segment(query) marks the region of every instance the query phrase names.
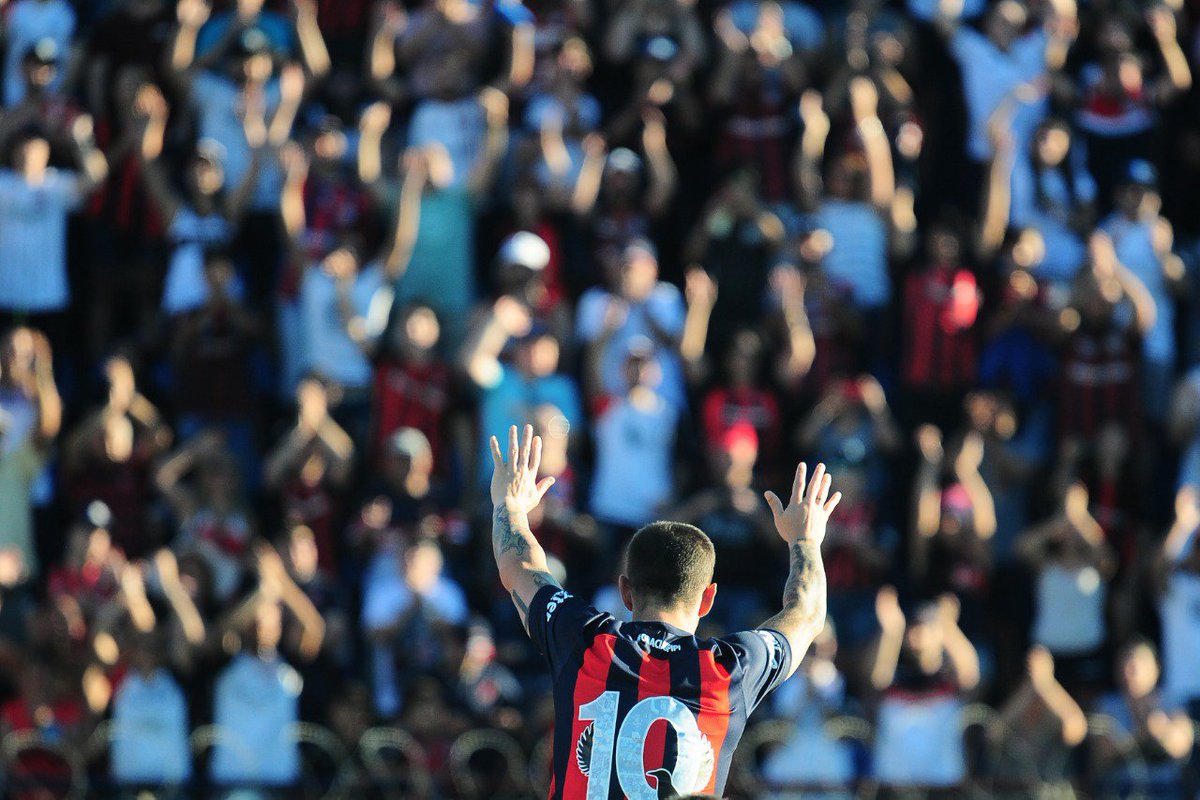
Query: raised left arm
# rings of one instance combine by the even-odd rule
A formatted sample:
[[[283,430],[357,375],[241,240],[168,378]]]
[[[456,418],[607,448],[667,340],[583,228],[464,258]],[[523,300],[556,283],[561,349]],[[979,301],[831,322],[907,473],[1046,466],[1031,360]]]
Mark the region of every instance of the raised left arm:
[[[527,514],[537,506],[554,481],[553,476],[537,480],[542,448],[541,438],[533,435],[532,425],[526,425],[520,442],[516,425],[510,428],[507,463],[502,455],[499,443],[494,435],[489,439],[494,465],[491,492],[494,507],[492,533],[493,551],[502,584],[510,594],[526,629],[529,606],[538,590],[545,585],[559,586],[558,582],[549,572],[545,552],[532,533]]]

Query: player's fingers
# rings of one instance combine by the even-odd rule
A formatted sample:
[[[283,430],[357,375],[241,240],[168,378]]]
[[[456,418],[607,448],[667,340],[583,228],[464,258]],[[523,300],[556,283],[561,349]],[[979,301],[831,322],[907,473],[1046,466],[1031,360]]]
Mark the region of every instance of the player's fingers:
[[[490,448],[495,467],[500,468],[504,466],[504,462],[497,437],[493,435],[490,438]]]
[[[764,497],[770,509],[775,517],[777,518],[782,515],[783,511],[782,505],[777,495],[773,492],[768,490],[769,491],[764,492]]]
[[[511,468],[515,469],[518,463],[519,452],[519,448],[517,426],[511,425],[509,431],[509,454],[508,463]]]
[[[537,484],[538,499],[540,500],[553,485],[556,481],[555,477],[549,476],[545,478]]]
[[[819,493],[816,499],[816,503],[823,506],[829,495],[830,487],[831,489],[832,478],[830,474],[826,473],[822,482]]]
[[[816,468],[809,483],[806,497],[811,504],[815,505],[820,486],[823,480],[825,473],[825,464],[819,463]]]
[[[540,464],[542,453],[543,442],[541,436],[535,436],[533,440],[529,466],[529,473],[536,478],[540,468]]]
[[[528,424],[524,428],[524,434],[522,438],[522,456],[521,465],[527,471],[529,467],[533,436],[533,429],[532,425]]]
[[[842,498],[842,494],[840,491],[835,493],[824,505],[824,510],[827,515],[832,514]]]
[[[791,493],[792,502],[797,503],[801,500],[806,479],[807,473],[807,466],[805,462],[801,462],[798,466],[795,475]]]

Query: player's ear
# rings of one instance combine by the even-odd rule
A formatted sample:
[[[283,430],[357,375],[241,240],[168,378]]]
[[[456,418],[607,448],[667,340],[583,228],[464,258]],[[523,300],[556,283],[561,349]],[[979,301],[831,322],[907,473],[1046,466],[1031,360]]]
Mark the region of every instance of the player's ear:
[[[625,575],[618,575],[618,588],[624,606],[632,613],[634,609],[632,586]]]
[[[715,598],[717,591],[717,585],[715,582],[709,584],[702,593],[699,609],[699,616],[704,617],[711,611],[715,602]]]

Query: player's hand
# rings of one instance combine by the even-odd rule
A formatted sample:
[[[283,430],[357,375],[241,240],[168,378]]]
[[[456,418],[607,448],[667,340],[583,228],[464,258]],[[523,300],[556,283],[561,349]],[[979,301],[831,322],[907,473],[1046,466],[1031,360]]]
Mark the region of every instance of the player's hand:
[[[836,492],[830,498],[831,476],[826,473],[824,464],[819,464],[814,472],[806,493],[804,489],[807,472],[807,464],[801,463],[797,469],[789,501],[786,509],[775,492],[767,491],[764,496],[773,514],[776,528],[782,538],[790,544],[799,540],[810,540],[820,544],[824,539],[828,520],[841,498],[841,492]]]
[[[547,477],[538,482],[537,477],[541,459],[542,441],[540,436],[535,436],[531,425],[525,425],[524,434],[520,442],[516,425],[510,427],[507,463],[502,455],[499,443],[495,436],[490,437],[490,446],[494,463],[494,470],[491,486],[491,497],[494,506],[498,507],[502,505],[510,511],[527,514],[538,505],[545,494],[555,481],[554,477]]]

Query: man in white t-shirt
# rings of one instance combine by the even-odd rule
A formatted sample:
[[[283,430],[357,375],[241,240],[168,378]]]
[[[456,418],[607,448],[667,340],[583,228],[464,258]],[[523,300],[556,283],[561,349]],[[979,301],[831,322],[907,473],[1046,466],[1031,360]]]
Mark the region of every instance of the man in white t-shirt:
[[[222,733],[213,750],[209,769],[212,780],[219,785],[290,786],[300,778],[300,757],[293,727],[299,720],[299,699],[303,682],[298,672],[281,657],[277,649],[282,627],[282,610],[276,602],[261,602],[256,609],[256,630],[252,647],[237,655],[217,677],[214,692],[213,720]]]
[[[152,634],[136,638],[127,653],[132,669],[115,692],[112,703],[112,726],[110,760],[112,777],[121,785],[158,785],[179,786],[192,777],[188,708],[183,692],[171,673],[162,666],[158,641]]]
[[[0,310],[39,314],[65,311],[70,301],[66,255],[66,228],[68,216],[107,175],[107,162],[94,146],[91,117],[79,116],[70,129],[82,166],[81,172],[63,171],[49,166],[51,148],[47,137],[37,130],[27,130],[17,135],[13,145],[12,167],[0,170]]]
[[[680,411],[658,388],[661,374],[653,343],[647,337],[636,337],[626,342],[622,366],[623,381],[629,388],[619,394],[602,394],[593,399],[596,459],[589,510],[602,523],[633,529],[655,520],[673,495],[672,457]]]
[[[686,317],[686,309],[682,293],[672,284],[658,280],[659,270],[656,249],[647,239],[635,239],[625,247],[613,291],[596,287],[586,290],[579,301],[576,320],[576,338],[585,345],[599,348],[600,376],[602,392],[618,397],[624,396],[628,388],[624,366],[630,340],[649,338],[654,344],[653,361],[661,376],[655,391],[678,409],[686,408],[685,382],[679,347]]]

